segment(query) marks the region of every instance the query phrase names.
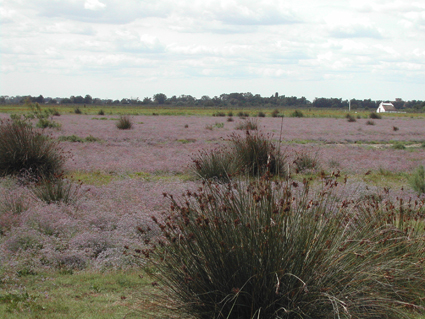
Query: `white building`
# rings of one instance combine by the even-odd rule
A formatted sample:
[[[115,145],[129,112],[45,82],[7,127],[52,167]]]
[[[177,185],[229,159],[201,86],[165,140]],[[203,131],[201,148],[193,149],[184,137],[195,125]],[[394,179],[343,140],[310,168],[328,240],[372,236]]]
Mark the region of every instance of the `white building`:
[[[381,102],[376,112],[379,113],[387,112],[388,113],[394,113],[398,111],[396,109],[392,103],[389,103]]]

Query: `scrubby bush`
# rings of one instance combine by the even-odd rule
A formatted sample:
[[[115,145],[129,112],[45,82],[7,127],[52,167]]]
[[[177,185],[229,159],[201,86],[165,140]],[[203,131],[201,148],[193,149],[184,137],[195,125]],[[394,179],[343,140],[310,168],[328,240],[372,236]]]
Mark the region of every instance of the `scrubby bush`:
[[[260,111],[257,116],[260,117],[265,117],[266,115],[264,112]]]
[[[374,119],[380,119],[383,117],[379,114],[374,112],[372,112],[369,114],[369,118]]]
[[[295,111],[291,113],[291,117],[297,117],[301,118],[299,117],[304,117],[304,113],[303,115],[302,111],[298,110],[295,110]]]
[[[404,144],[400,142],[398,142],[394,143],[391,147],[393,149],[399,150],[403,150],[407,148],[405,146]]]
[[[116,123],[117,128],[122,130],[126,130],[131,129],[133,125],[131,120],[129,116],[120,116],[120,117]]]
[[[102,115],[101,116],[105,115],[104,111],[105,110],[101,109],[98,111],[98,115]]]
[[[219,149],[212,151],[201,151],[196,155],[192,158],[194,171],[196,175],[202,178],[209,179],[214,179],[222,181],[228,181],[232,175],[236,173],[238,169],[236,163],[227,149]]]
[[[258,121],[254,119],[249,119],[242,121],[238,123],[235,127],[235,129],[240,130],[257,130],[258,128]]]
[[[415,192],[416,191],[419,195],[425,193],[425,172],[424,168],[421,164],[409,179],[409,184],[412,188]]]
[[[348,122],[356,122],[356,118],[350,114],[348,114],[350,113],[346,114],[346,118]]]
[[[375,122],[371,120],[368,120],[366,123],[366,125],[375,125]]]
[[[227,115],[223,112],[220,111],[218,112],[213,113],[213,116],[216,117],[223,117]]]
[[[278,117],[279,115],[279,110],[275,109],[271,114],[272,117]]]
[[[0,122],[0,176],[15,175],[29,176],[37,179],[43,177],[48,178],[61,172],[65,159],[57,143],[51,140],[46,136],[40,133],[25,121],[15,121],[7,120]]]
[[[393,127],[393,131],[397,131],[400,129],[398,127],[394,126]]]
[[[82,112],[79,107],[75,107],[77,108],[74,108],[74,113],[77,114],[82,114]]]
[[[337,197],[332,188],[336,187],[337,181],[328,180],[316,191],[306,183],[301,185],[293,181],[277,183],[265,179],[250,183],[240,182],[223,185],[208,182],[196,193],[188,191],[180,201],[170,195],[171,209],[163,222],[152,217],[162,231],[162,237],[154,247],[139,252],[152,261],[154,275],[167,295],[177,301],[183,315],[199,318],[255,319],[336,318],[385,318],[389,319],[410,318],[411,312],[422,311],[420,305],[425,285],[423,265],[424,248],[421,213],[414,205],[401,207],[391,203],[385,205],[369,200],[359,202]]]

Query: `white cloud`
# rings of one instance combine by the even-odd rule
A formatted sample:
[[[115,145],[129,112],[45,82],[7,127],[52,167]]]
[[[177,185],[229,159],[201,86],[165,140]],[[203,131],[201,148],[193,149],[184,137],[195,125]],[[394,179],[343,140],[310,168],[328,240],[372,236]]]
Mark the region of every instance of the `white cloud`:
[[[106,5],[98,0],[86,0],[86,2],[84,4],[84,8],[90,10],[95,10],[93,11],[105,9]]]

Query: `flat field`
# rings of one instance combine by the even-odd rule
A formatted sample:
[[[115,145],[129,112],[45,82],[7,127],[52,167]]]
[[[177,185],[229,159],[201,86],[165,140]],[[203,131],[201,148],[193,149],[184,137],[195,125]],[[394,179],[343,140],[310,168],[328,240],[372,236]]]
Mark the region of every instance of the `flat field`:
[[[192,159],[200,150],[212,150],[226,145],[230,134],[246,134],[236,128],[245,119],[208,116],[204,113],[200,115],[192,111],[191,115],[131,115],[133,129],[120,131],[116,126],[118,115],[97,115],[91,111],[81,115],[68,113],[52,118],[62,126],[58,129],[45,129],[44,133],[57,140],[67,157],[65,173],[73,182],[82,181],[82,186],[76,189],[78,195],[72,204],[46,204],[35,197],[29,186],[22,186],[13,178],[0,179],[0,228],[2,232],[0,239],[0,316],[6,318],[121,318],[127,315],[149,318],[146,299],[152,292],[149,279],[142,278],[144,261],[124,254],[124,245],[134,249],[142,248],[149,238],[157,232],[151,220],[152,215],[159,216],[168,209],[169,202],[162,197],[164,192],[178,196],[188,189],[195,189],[201,184],[191,170]],[[300,154],[307,154],[317,159],[318,167],[293,176],[297,179],[315,178],[322,172],[329,174],[334,170],[348,177],[350,192],[380,191],[386,186],[392,196],[413,197],[417,196],[408,183],[408,178],[419,165],[425,165],[425,126],[422,117],[408,115],[386,116],[372,121],[364,116],[349,123],[342,113],[336,117],[276,118],[249,118],[258,122],[259,129],[280,143],[282,152],[288,156],[288,164]],[[97,315],[93,307],[105,312],[104,317]],[[92,306],[87,305],[87,299],[92,300]],[[143,297],[139,295],[142,290],[147,292]],[[148,231],[142,235],[138,228]],[[8,118],[8,114],[2,114],[1,118]]]

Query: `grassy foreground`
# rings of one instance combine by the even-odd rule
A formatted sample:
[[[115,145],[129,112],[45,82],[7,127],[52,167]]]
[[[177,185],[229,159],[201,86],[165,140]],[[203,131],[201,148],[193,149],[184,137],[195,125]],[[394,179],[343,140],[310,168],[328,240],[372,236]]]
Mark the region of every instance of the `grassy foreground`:
[[[103,273],[92,271],[77,272],[73,274],[57,272],[42,273],[14,278],[3,276],[0,286],[0,318],[85,318],[89,319],[104,318],[159,318],[154,313],[158,314],[159,306],[151,297],[157,294],[157,289],[152,287],[152,281],[143,276],[143,271],[112,271]],[[167,314],[161,313],[160,318],[166,318]]]

